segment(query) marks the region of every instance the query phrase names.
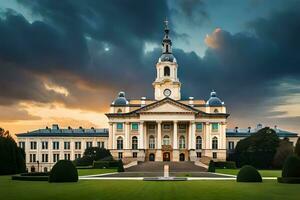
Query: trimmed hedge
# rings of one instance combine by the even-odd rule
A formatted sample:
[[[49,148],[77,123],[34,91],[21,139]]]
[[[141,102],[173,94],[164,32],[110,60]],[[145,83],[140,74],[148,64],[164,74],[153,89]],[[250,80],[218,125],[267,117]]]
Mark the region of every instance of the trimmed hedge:
[[[77,170],[71,161],[67,160],[59,160],[53,167],[50,173],[49,180],[49,182],[77,182],[78,180],[78,174]]]
[[[33,172],[29,173],[21,173],[20,176],[49,176],[50,173],[48,172]]]
[[[93,165],[93,161],[94,161],[92,157],[88,156],[84,156],[75,160],[74,161],[74,165],[79,166],[89,166]]]
[[[119,161],[114,160],[112,161],[94,161],[93,164],[93,168],[99,169],[108,168],[115,168],[119,167]]]
[[[279,183],[300,183],[300,157],[296,156],[297,155],[292,155],[287,158],[284,164],[282,172],[282,177],[280,177],[277,179]]]
[[[236,168],[236,163],[233,161],[217,161],[216,163],[215,161],[215,166],[216,168],[227,169],[236,169],[237,167]]]
[[[215,172],[215,168],[216,170],[215,166],[215,162],[212,160],[210,160],[209,167],[208,168],[208,172]]]
[[[12,176],[12,180],[30,181],[48,181],[49,177],[50,176],[46,175],[42,176],[44,175],[37,176],[39,175],[34,175],[30,174],[32,175],[14,175]]]
[[[254,167],[249,165],[244,165],[240,170],[237,176],[237,182],[262,182],[262,178],[260,174]]]

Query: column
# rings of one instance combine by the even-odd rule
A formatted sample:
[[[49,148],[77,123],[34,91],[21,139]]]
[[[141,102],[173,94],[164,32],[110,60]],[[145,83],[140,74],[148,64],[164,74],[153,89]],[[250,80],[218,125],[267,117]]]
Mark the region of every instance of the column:
[[[141,121],[140,123],[139,130],[139,141],[138,146],[139,144],[139,149],[144,149],[144,125],[143,127],[144,122]]]
[[[161,149],[161,143],[162,141],[161,138],[162,140],[161,135],[161,121],[157,121],[157,149]]]
[[[189,130],[189,155],[190,161],[196,161],[195,143],[195,122],[191,121],[190,123]]]
[[[211,123],[207,122],[205,124],[205,147],[206,149],[204,153],[204,156],[210,157],[212,156],[211,149],[212,149],[211,144],[211,139],[210,134],[211,136],[210,129],[210,124]]]
[[[113,150],[116,149],[116,144],[115,146],[116,143],[115,138],[115,134],[116,126],[115,128],[116,124],[114,122],[112,125],[112,148]]]
[[[145,122],[143,126],[144,130],[143,129],[144,137],[143,135],[144,141],[143,140],[144,145],[143,143],[144,149],[148,149],[147,138],[148,138],[147,131],[147,125]]]
[[[192,144],[191,138],[192,140],[192,133],[191,122],[189,123],[188,136],[188,149],[189,151],[192,147],[191,142]]]
[[[196,145],[195,147],[195,133],[196,127],[195,126],[195,122],[191,122],[191,149],[195,149]]]
[[[173,160],[171,161],[179,161],[179,157],[178,142],[178,132],[177,125],[177,121],[174,121],[173,124],[173,158],[172,158]]]
[[[130,142],[129,134],[129,130],[130,126],[129,122],[125,122],[125,134],[124,145],[124,149],[127,150],[129,149],[129,140]]]

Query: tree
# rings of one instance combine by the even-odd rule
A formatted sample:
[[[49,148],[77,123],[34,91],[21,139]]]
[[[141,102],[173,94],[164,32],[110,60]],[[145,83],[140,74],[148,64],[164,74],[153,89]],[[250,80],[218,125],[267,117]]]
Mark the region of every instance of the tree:
[[[25,154],[23,150],[17,146],[17,145],[14,139],[10,136],[9,132],[4,130],[5,129],[0,128],[0,173],[1,175],[8,174],[14,174],[18,173],[25,172],[26,168],[25,163]]]
[[[300,138],[299,136],[295,147],[295,154],[300,157]]]
[[[280,141],[275,131],[266,126],[265,128],[261,129],[257,132],[246,138],[238,142],[235,150],[236,162],[238,167],[242,167],[244,165],[251,165],[257,168],[271,168],[272,166],[273,159]]]
[[[91,157],[95,161],[104,159],[108,160],[112,160],[112,156],[109,150],[108,150],[104,148],[94,147],[90,147],[85,150],[84,155],[87,156]]]
[[[215,172],[215,164],[213,160],[210,160],[208,170],[208,172]]]
[[[273,166],[276,168],[282,168],[284,163],[288,156],[292,155],[294,149],[292,144],[288,139],[285,139],[281,140],[278,147],[275,155],[273,161]]]

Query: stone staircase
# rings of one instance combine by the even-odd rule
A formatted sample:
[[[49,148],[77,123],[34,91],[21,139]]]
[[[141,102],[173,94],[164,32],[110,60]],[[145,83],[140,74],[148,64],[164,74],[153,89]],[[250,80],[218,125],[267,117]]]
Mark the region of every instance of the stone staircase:
[[[186,162],[139,162],[138,165],[133,166],[126,169],[124,170],[127,172],[162,172],[164,168],[164,165],[169,165],[169,168],[170,172],[205,172],[208,170],[203,167],[195,165],[194,162],[188,161],[184,161]]]

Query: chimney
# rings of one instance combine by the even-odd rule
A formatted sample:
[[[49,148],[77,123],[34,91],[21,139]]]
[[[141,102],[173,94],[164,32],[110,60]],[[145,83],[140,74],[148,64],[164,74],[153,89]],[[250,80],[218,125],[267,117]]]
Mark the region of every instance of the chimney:
[[[147,97],[141,97],[141,107],[145,106],[146,104],[146,100],[145,102],[146,98]]]
[[[59,128],[58,124],[53,124],[52,127],[53,130],[59,130]]]
[[[189,106],[194,106],[194,97],[189,97],[189,103],[188,101]]]
[[[248,133],[252,132],[251,131],[251,127],[249,125],[248,129]]]

